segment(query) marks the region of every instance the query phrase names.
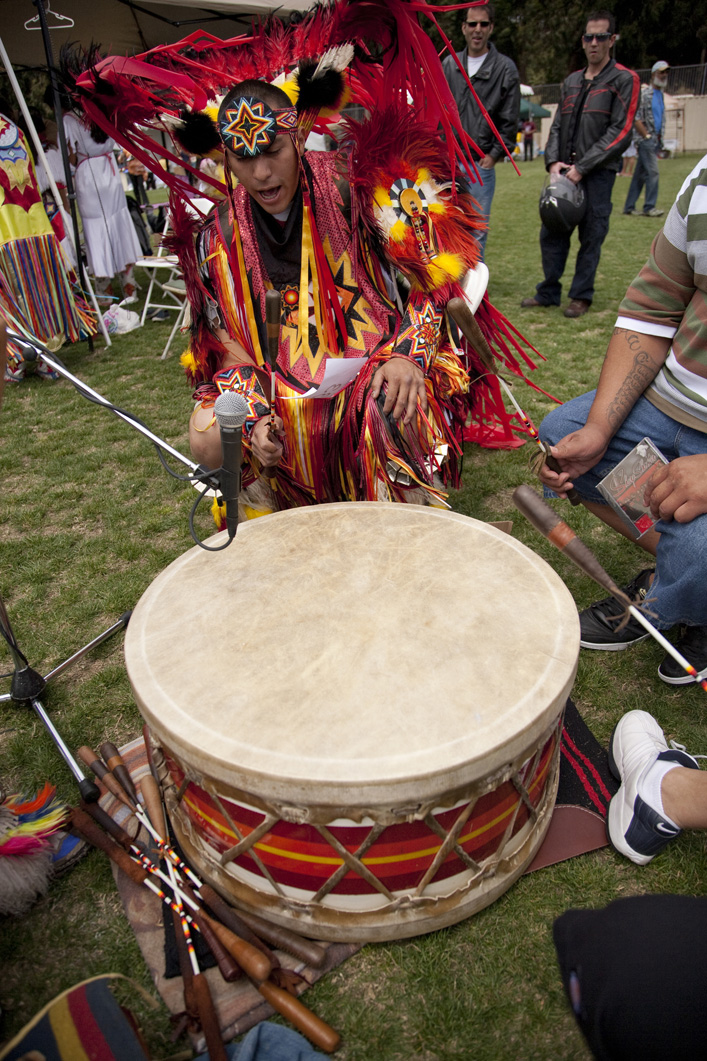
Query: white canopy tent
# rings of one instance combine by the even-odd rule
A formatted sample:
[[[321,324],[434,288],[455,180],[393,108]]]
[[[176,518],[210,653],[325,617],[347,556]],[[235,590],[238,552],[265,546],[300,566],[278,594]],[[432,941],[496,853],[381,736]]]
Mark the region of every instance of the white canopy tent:
[[[267,0],[207,0],[202,6],[190,0],[51,0],[45,5],[55,59],[63,43],[76,41],[86,46],[93,42],[100,44],[103,53],[122,55],[138,53],[161,44],[174,43],[199,28],[224,39],[247,31],[253,18],[296,10],[303,11],[312,6],[313,0],[284,0],[280,4]],[[0,0],[0,27],[6,50],[14,66],[46,67],[46,59],[35,6],[31,0]],[[24,28],[29,23],[37,29]]]
[[[196,30],[203,29],[223,39],[246,32],[254,18],[296,10],[305,11],[311,6],[313,0],[286,0],[276,7],[268,0],[249,0],[245,4],[227,0],[209,0],[208,7],[197,6],[189,0],[44,0],[44,11],[55,64],[63,44],[76,41],[86,47],[95,41],[105,54],[130,55],[167,43],[174,43]],[[30,0],[0,0],[0,25],[3,29],[0,44],[0,60],[9,79],[38,154],[45,165],[57,204],[61,201],[38,136],[13,69],[20,66],[47,70],[47,57],[37,6]],[[88,275],[83,271],[84,286],[90,294],[107,346],[112,344],[98,307]],[[76,241],[69,227],[75,250]]]

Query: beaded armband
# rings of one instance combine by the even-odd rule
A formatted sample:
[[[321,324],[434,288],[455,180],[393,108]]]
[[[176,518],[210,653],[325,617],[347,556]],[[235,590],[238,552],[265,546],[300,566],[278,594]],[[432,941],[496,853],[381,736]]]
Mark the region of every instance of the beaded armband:
[[[248,415],[243,426],[243,432],[249,437],[256,422],[270,412],[270,406],[259,381],[254,367],[245,365],[236,365],[221,369],[213,377],[213,383],[217,389],[217,395],[226,391],[236,391],[245,397],[248,407]]]
[[[441,327],[443,319],[443,313],[437,310],[430,299],[425,299],[419,306],[408,305],[399,329],[391,355],[393,357],[400,356],[407,357],[416,362],[426,376],[437,352],[441,338]]]

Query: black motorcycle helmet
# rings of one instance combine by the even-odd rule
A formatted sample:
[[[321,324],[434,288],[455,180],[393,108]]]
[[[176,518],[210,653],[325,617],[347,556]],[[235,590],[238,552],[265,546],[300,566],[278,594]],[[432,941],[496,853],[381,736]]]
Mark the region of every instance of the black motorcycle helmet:
[[[584,215],[586,204],[584,191],[580,185],[573,182],[566,177],[560,174],[549,176],[542,190],[539,202],[539,210],[541,221],[552,234],[567,234],[572,232]]]

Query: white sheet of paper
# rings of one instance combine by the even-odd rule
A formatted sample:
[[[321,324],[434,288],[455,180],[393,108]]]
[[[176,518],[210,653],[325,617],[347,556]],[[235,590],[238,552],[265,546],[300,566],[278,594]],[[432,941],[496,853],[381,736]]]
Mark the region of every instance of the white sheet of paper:
[[[326,359],[324,375],[320,384],[312,387],[305,393],[295,396],[289,396],[287,400],[306,398],[331,398],[341,392],[355,377],[368,359],[364,357],[358,358],[334,358]]]

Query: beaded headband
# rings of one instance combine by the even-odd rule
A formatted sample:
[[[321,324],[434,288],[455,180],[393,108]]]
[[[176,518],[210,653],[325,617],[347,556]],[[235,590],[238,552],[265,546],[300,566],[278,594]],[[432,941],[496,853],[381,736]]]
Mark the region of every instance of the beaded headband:
[[[293,133],[297,127],[297,113],[295,107],[274,110],[263,100],[250,96],[243,96],[233,100],[219,112],[218,121],[219,134],[225,146],[240,158],[255,157],[269,148],[280,133]]]

